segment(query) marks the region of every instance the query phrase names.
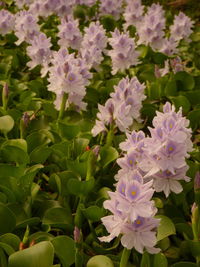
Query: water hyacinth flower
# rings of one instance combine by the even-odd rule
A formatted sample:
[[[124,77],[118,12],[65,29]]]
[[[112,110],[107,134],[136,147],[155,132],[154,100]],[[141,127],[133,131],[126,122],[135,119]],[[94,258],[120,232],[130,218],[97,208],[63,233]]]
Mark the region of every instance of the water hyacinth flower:
[[[179,14],[174,16],[176,17],[174,19],[173,25],[170,26],[170,31],[171,37],[175,40],[179,42],[182,39],[186,40],[184,41],[188,41],[190,40],[189,37],[192,32],[192,28],[194,24],[194,22],[187,16],[182,12],[179,12]]]
[[[153,120],[153,128],[149,128],[150,136],[145,138],[144,135],[140,132],[127,135],[127,140],[120,145],[121,149],[128,152],[123,157],[118,159],[117,162],[121,168],[115,177],[118,181],[125,175],[130,178],[134,171],[137,171],[142,174],[147,181],[151,178],[153,181],[153,186],[156,192],[164,192],[167,197],[170,192],[180,193],[182,191],[182,187],[179,181],[183,180],[187,182],[191,179],[185,175],[188,169],[188,167],[185,159],[189,157],[189,152],[191,152],[193,148],[191,138],[191,129],[188,128],[189,124],[188,120],[182,116],[182,109],[176,112],[174,107],[168,101],[163,108],[163,112],[157,112]]]
[[[18,38],[18,40],[15,45],[19,45],[24,41],[28,43],[30,43],[33,39],[33,38],[39,34],[39,26],[37,23],[37,18],[31,13],[27,11],[21,11],[17,13],[15,17],[15,34]]]
[[[86,63],[81,58],[76,58],[74,53],[70,55],[67,50],[62,48],[57,52],[54,53],[52,61],[52,66],[48,69],[50,70],[48,81],[49,81],[48,90],[54,92],[57,96],[55,104],[58,109],[59,109],[64,92],[68,95],[68,104],[74,104],[79,111],[86,108],[86,104],[82,101],[85,95],[86,91],[86,87],[89,83],[89,79],[93,76],[89,72]]]
[[[107,42],[106,32],[102,25],[101,25],[99,21],[96,22],[91,22],[89,26],[84,29],[85,34],[84,32],[83,40],[81,44],[80,55],[83,59],[85,59],[89,67],[92,68],[98,69],[99,66],[103,59],[103,54],[102,56],[103,51],[105,54],[106,50]]]
[[[0,34],[4,36],[5,35],[13,31],[15,22],[15,18],[13,14],[8,11],[4,9],[3,9],[1,10],[0,11]]]
[[[134,66],[139,64],[140,63],[138,59],[138,58],[140,54],[139,52],[135,50],[135,42],[134,38],[130,38],[128,32],[122,33],[117,29],[115,29],[115,30],[112,34],[112,38],[109,38],[109,42],[112,47],[112,50],[109,50],[108,53],[112,60],[112,73],[113,75],[117,73],[118,71],[122,71],[122,72],[129,68],[130,66],[134,65]]]
[[[121,14],[123,10],[122,6],[123,0],[100,0],[100,8],[99,10],[101,15],[112,15],[115,19],[119,19],[120,18],[120,14]]]
[[[24,6],[28,6],[34,2],[34,0],[15,0],[15,4],[19,7],[17,8],[21,8],[19,9],[23,8]]]
[[[157,4],[152,4],[147,10],[147,12],[144,17],[140,24],[139,23],[137,29],[138,38],[139,36],[138,44],[141,44],[150,45],[154,50],[159,49],[162,47],[163,41],[165,34],[164,29],[165,31],[165,14],[163,9],[161,5]]]
[[[39,35],[34,37],[34,39],[30,41],[30,43],[31,45],[27,47],[27,55],[32,59],[27,64],[30,69],[32,69],[38,65],[41,65],[42,67],[41,74],[42,72],[42,77],[43,77],[47,74],[52,55],[52,52],[50,48],[52,46],[50,38],[49,37],[48,39],[44,33],[40,33]]]
[[[115,192],[108,192],[110,199],[104,202],[104,208],[108,209],[113,215],[106,216],[101,219],[109,234],[108,236],[100,237],[100,241],[105,242],[109,242],[120,234],[122,234],[121,242],[123,246],[129,249],[135,248],[138,252],[143,253],[144,247],[151,253],[156,253],[160,250],[153,247],[156,245],[156,229],[159,223],[159,220],[153,218],[157,210],[154,205],[154,203],[151,199],[154,192],[152,188],[152,181],[151,181],[143,185],[143,181],[140,182],[135,179],[129,180],[122,178],[117,184]]]
[[[142,4],[141,0],[126,0],[127,4],[125,11],[123,15],[126,22],[125,22],[124,26],[124,30],[127,30],[128,27],[132,25],[133,26],[137,27],[138,24],[142,21],[144,10],[144,6]]]
[[[142,106],[142,101],[147,97],[144,95],[144,91],[145,87],[143,83],[142,85],[135,76],[131,80],[127,77],[121,80],[118,85],[114,87],[115,91],[109,95],[112,97],[106,101],[105,106],[98,104],[99,111],[97,114],[97,119],[95,125],[92,130],[93,137],[106,129],[110,125],[113,123],[118,127],[120,131],[125,132],[132,124],[134,119],[140,122],[140,114],[139,112]]]
[[[67,48],[71,47],[72,49],[76,49],[78,50],[80,48],[82,39],[82,35],[79,29],[79,24],[78,20],[74,20],[71,16],[67,18],[67,20],[64,18],[61,19],[61,23],[58,27],[59,31],[58,36],[60,39],[58,42],[58,44],[62,47]]]

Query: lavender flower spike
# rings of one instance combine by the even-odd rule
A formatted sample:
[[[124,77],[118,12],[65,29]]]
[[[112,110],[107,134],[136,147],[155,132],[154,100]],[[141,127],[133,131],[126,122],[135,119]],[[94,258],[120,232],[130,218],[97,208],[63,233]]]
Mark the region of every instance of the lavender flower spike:
[[[5,35],[13,31],[15,22],[15,18],[13,14],[8,11],[4,9],[3,9],[1,10],[0,11],[0,34],[4,36]]]

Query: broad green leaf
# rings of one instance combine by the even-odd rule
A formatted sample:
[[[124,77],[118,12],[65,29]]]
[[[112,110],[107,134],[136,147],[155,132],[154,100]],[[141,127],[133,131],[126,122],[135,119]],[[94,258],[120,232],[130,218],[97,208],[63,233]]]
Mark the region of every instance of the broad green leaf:
[[[12,129],[14,125],[14,121],[12,117],[8,115],[7,115],[0,117],[0,131],[4,132],[2,133],[7,133],[12,130]]]
[[[189,240],[189,242],[188,240],[191,252],[194,257],[199,257],[200,255],[200,242],[198,241]]]
[[[104,15],[103,17],[102,15],[100,21],[104,28],[109,31],[114,31],[114,30],[116,26],[116,22],[113,17],[112,15]]]
[[[108,146],[110,147],[105,146],[100,149],[100,155],[101,159],[100,162],[102,165],[104,169],[108,164],[117,159],[119,155],[117,151],[114,147]]]
[[[17,147],[23,150],[25,151],[23,152],[27,152],[27,144],[26,140],[22,139],[12,139],[5,141],[2,146],[2,148],[6,146],[12,146]]]
[[[8,256],[9,256],[14,253],[15,253],[15,250],[12,248],[13,247],[3,242],[0,242],[0,246],[5,252]]]
[[[4,161],[9,162],[14,162],[20,164],[28,164],[29,162],[29,157],[27,153],[22,149],[18,147],[14,146],[6,145],[5,144],[1,150],[0,149],[0,154],[4,160]]]
[[[182,72],[177,72],[175,75],[175,80],[180,82],[180,89],[183,90],[192,90],[194,88],[195,84],[195,83],[194,79],[192,75],[184,71],[180,71]]]
[[[27,137],[26,141],[27,139],[28,151],[30,152],[34,150],[37,147],[41,145],[46,145],[52,142],[54,142],[54,138],[51,132],[47,131],[49,130],[41,129],[43,130],[36,131],[32,133],[28,136]]]
[[[72,265],[75,261],[75,245],[74,240],[67,236],[58,236],[51,240],[52,243],[54,247],[55,253],[59,259],[63,267],[67,267]]]
[[[5,267],[7,267],[8,266],[7,259],[6,255],[3,249],[1,247],[0,250],[0,266]]]
[[[11,246],[15,251],[19,249],[19,245],[21,241],[19,237],[18,236],[11,233],[7,233],[5,234],[0,236],[0,242],[6,243],[7,244]]]
[[[44,164],[44,163],[50,155],[52,151],[51,148],[48,147],[44,145],[40,145],[42,146],[37,146],[30,154],[30,158],[31,162]]]
[[[23,221],[22,221],[16,225],[16,229],[22,228],[26,228],[28,225],[31,226],[35,226],[39,224],[40,222],[40,218],[36,217],[32,217],[28,219],[27,219]]]
[[[0,203],[0,234],[9,233],[7,232],[12,232],[14,230],[16,223],[16,218],[12,211],[7,207]]]
[[[114,265],[110,258],[106,257],[108,256],[100,255],[95,255],[97,256],[93,256],[92,259],[91,257],[87,263],[86,267],[114,267]]]
[[[46,225],[49,225],[55,227],[62,228],[66,229],[66,228],[70,230],[73,228],[72,221],[72,217],[68,210],[66,208],[56,207],[54,208],[52,208],[46,211],[42,220],[42,223]]]
[[[157,235],[157,241],[159,241],[170,235],[172,235],[176,233],[176,230],[174,225],[171,219],[163,215],[159,215],[155,216],[155,217],[161,220],[160,221],[158,228]]]
[[[73,150],[75,158],[76,157],[80,155],[81,154],[86,151],[86,147],[88,146],[89,142],[89,140],[85,138],[76,138],[74,141],[74,145]]]
[[[150,257],[148,253],[148,252],[145,251],[142,256],[140,267],[150,267],[151,266],[150,261]]]
[[[189,101],[185,96],[181,95],[174,97],[170,97],[170,98],[172,102],[178,110],[181,106],[182,108],[184,113],[190,112],[189,111],[191,107],[191,105]]]
[[[200,115],[200,109],[195,109],[197,110],[191,110],[193,111],[189,112],[187,117],[190,121],[190,126],[193,128],[191,129],[195,129],[199,127],[200,125],[200,119],[199,121]]]
[[[59,122],[58,125],[59,125],[59,129],[61,136],[69,140],[70,140],[76,137],[80,131],[80,127],[79,123],[75,122],[77,123],[75,123]]]
[[[164,267],[168,267],[168,263],[167,259],[163,253],[159,253],[154,255],[153,267],[162,267],[160,266]]]
[[[9,257],[9,262],[8,267],[52,267],[53,263],[54,253],[54,249],[52,244],[48,241],[43,241],[33,246],[23,250],[16,252]]]
[[[68,189],[70,193],[76,195],[80,196],[82,195],[86,195],[93,189],[95,181],[93,180],[95,179],[91,179],[87,181],[80,181],[76,179],[70,179],[67,184]]]
[[[37,232],[29,236],[29,243],[33,241],[37,243],[44,241],[50,241],[55,237],[51,234],[46,232]]]
[[[100,220],[104,215],[105,217],[105,211],[104,209],[97,206],[91,206],[83,210],[82,211],[84,215],[87,219],[92,221],[93,222],[101,221]]]

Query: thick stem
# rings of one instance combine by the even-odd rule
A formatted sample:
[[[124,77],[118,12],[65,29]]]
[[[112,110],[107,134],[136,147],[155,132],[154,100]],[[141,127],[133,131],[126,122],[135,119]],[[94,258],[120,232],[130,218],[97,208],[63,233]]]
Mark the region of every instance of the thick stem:
[[[123,251],[120,263],[120,267],[124,267],[127,266],[127,265],[131,251],[132,250],[128,250],[127,248],[124,248]]]
[[[68,96],[68,94],[64,92],[62,99],[62,100],[59,113],[58,116],[58,120],[62,119],[64,113],[67,100]]]
[[[112,144],[113,139],[114,135],[114,124],[111,124],[110,127],[110,129],[108,133],[107,132],[106,143],[107,146],[111,146]]]

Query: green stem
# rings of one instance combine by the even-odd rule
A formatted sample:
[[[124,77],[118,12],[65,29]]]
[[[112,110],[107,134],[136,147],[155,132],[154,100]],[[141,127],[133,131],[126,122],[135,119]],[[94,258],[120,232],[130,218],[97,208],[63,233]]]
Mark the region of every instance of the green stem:
[[[127,248],[124,248],[123,251],[120,263],[120,267],[124,267],[127,266],[127,265],[131,251],[132,250],[128,250]]]
[[[66,103],[67,101],[68,95],[69,94],[65,93],[63,95],[61,104],[60,109],[58,116],[58,120],[62,119],[65,109]]]

